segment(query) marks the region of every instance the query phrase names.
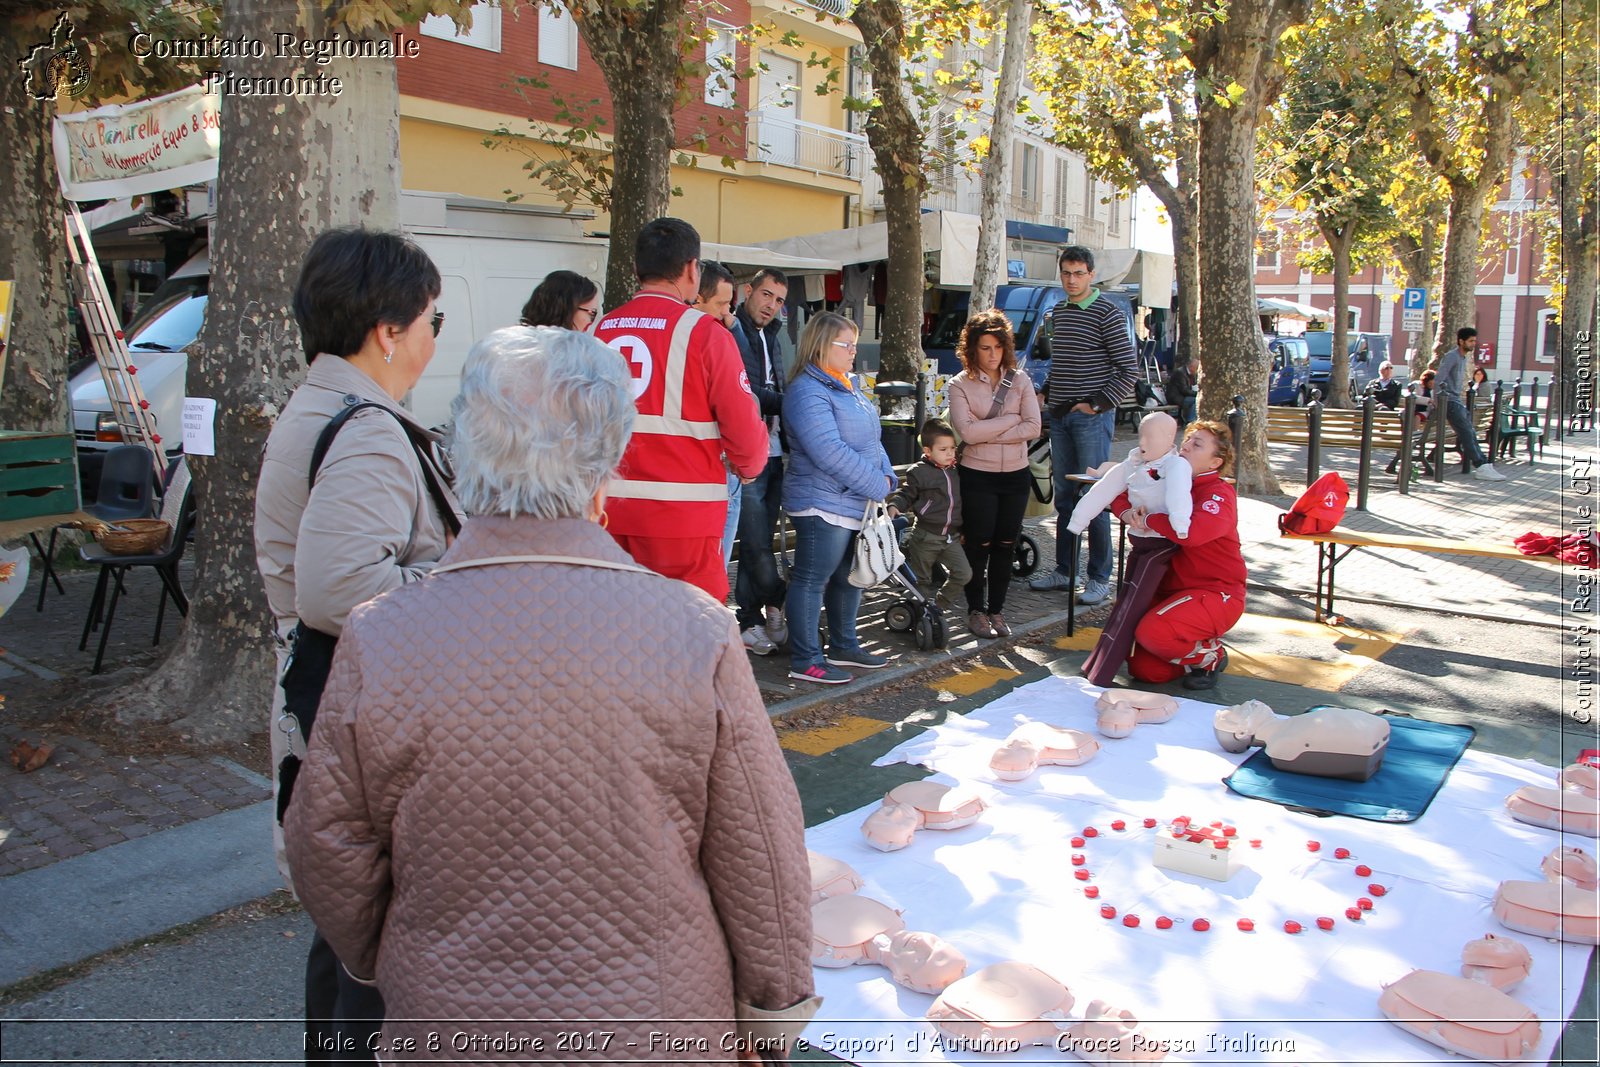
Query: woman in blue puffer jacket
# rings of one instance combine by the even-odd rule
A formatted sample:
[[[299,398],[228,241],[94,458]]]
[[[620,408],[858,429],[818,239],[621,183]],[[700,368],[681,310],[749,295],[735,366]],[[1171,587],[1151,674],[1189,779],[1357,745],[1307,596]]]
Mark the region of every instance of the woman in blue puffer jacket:
[[[857,327],[847,319],[835,313],[822,313],[810,318],[802,334],[784,397],[782,417],[789,448],[781,504],[795,525],[797,540],[795,561],[786,596],[792,678],[823,684],[844,684],[853,678],[840,667],[878,668],[889,661],[861,649],[855,625],[863,591],[849,583],[855,541],[868,501],[885,499],[897,483],[882,444],[878,411],[848,377],[856,356]],[[829,641],[826,655],[819,646],[818,631],[822,607],[827,608]]]

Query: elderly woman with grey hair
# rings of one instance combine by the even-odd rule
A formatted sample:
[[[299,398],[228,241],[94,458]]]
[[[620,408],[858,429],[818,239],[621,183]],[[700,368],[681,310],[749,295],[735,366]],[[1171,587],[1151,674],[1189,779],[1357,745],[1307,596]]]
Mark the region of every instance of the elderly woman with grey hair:
[[[457,491],[471,517],[430,577],[378,598],[352,613],[336,656],[316,734],[286,821],[297,894],[353,975],[378,985],[389,1009],[379,1048],[413,1058],[527,1059],[531,1048],[559,1057],[578,1020],[605,1020],[609,1059],[717,1058],[757,1047],[750,1034],[789,1033],[813,1009],[808,874],[800,807],[730,613],[698,589],[636,566],[604,531],[606,484],[621,456],[635,415],[626,365],[592,337],[553,329],[513,327],[487,335],[467,356],[456,418]]]

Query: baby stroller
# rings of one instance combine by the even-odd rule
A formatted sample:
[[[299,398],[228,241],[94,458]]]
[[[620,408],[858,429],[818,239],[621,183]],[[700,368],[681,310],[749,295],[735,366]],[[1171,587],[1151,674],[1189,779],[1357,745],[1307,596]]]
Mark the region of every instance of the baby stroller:
[[[1030,443],[1028,451],[1030,475],[1030,497],[1026,514],[1030,517],[1053,514],[1053,479],[1049,435],[1044,434]],[[1023,579],[1032,575],[1038,566],[1040,556],[1038,543],[1025,529],[1019,536],[1013,552],[1012,571],[1014,579]]]
[[[918,587],[917,577],[908,563],[904,562],[892,573],[886,584],[897,589],[897,599],[885,610],[884,619],[889,630],[899,633],[911,632],[918,651],[946,648],[949,631],[940,609],[934,601],[924,595]],[[909,526],[903,516],[894,519],[898,537],[904,542]]]

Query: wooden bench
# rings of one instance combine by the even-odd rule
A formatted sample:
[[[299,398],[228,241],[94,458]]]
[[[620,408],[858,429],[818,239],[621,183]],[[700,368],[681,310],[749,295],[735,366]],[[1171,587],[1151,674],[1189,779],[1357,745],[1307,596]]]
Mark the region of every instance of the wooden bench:
[[[1419,552],[1493,559],[1506,559],[1558,565],[1563,562],[1554,556],[1527,556],[1513,545],[1394,534],[1372,534],[1337,529],[1330,531],[1308,534],[1280,534],[1285,540],[1311,542],[1318,546],[1318,567],[1315,609],[1317,622],[1338,621],[1339,617],[1334,610],[1336,565],[1356,548],[1400,549]]]
[[[1323,409],[1320,440],[1324,447],[1341,447],[1360,448],[1362,415],[1359,410]],[[1270,442],[1303,445],[1309,444],[1308,416],[1303,408],[1268,408],[1267,437]],[[1401,413],[1387,410],[1374,411],[1372,430],[1373,449],[1397,450],[1401,443]]]

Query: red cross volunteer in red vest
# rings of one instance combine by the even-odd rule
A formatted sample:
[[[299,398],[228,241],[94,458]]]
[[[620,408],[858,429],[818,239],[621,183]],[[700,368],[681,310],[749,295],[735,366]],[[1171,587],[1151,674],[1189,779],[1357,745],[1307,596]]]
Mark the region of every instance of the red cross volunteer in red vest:
[[[688,306],[698,293],[701,241],[693,227],[681,220],[663,217],[645,225],[636,242],[636,270],[641,287],[631,300],[602,317],[595,327],[596,337],[618,351],[630,364],[637,413],[633,433],[610,488],[606,510],[610,535],[641,565],[697,586],[722,602],[730,590],[721,547],[728,505],[727,472],[730,468],[748,481],[767,465],[768,436],[731,333],[714,319]]]

